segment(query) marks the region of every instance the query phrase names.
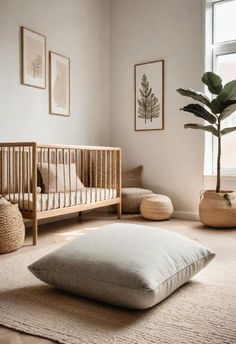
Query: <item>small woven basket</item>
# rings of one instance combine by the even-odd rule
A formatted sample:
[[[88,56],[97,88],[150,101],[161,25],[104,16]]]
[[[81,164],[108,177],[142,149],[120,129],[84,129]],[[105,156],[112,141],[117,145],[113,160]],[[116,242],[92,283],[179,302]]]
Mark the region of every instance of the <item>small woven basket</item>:
[[[22,246],[24,241],[25,235],[25,228],[22,216],[20,212],[17,204],[12,204],[1,204],[0,207],[0,254],[10,252],[16,250]]]

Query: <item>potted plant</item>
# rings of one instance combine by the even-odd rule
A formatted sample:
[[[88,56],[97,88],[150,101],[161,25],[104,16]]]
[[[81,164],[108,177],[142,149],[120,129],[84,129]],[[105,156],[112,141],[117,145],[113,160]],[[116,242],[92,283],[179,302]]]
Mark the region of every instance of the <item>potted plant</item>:
[[[232,191],[221,190],[221,141],[224,135],[228,134],[236,130],[236,126],[228,127],[224,127],[224,120],[233,114],[236,110],[236,79],[226,83],[223,87],[222,80],[217,74],[210,72],[205,72],[202,78],[202,82],[207,86],[209,91],[212,95],[212,99],[211,99],[202,93],[189,89],[178,88],[177,92],[184,96],[190,97],[203,104],[199,104],[192,103],[180,109],[202,119],[208,123],[206,125],[193,123],[189,123],[184,125],[185,128],[198,129],[209,132],[217,138],[218,145],[217,156],[217,173],[216,190],[207,190],[202,193],[202,197],[199,206],[199,213],[201,222],[207,226],[216,227],[236,227],[236,192]]]

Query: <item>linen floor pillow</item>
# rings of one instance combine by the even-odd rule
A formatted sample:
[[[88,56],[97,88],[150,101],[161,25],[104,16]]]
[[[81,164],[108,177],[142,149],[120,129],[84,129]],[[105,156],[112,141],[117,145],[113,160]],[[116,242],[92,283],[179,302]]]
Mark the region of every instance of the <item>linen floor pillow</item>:
[[[175,233],[157,228],[133,224],[111,224],[84,235],[61,248],[45,256],[29,266],[29,270],[39,279],[58,288],[86,297],[120,306],[138,309],[145,309],[153,306],[167,297],[175,290],[186,282],[210,262],[214,255],[210,250],[198,243]]]
[[[66,192],[72,192],[81,190],[85,187],[79,178],[76,173],[76,164],[55,164],[40,163],[38,166],[38,170],[40,173],[43,185],[43,190],[45,193]]]
[[[142,176],[143,166],[140,165],[135,168],[131,169],[127,171],[122,172],[122,188],[142,188]]]

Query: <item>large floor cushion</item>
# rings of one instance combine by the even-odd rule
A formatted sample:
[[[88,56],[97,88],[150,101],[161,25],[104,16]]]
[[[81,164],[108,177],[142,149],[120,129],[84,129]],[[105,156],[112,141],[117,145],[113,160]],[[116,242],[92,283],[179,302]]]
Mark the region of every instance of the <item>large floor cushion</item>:
[[[136,214],[140,213],[140,208],[141,202],[144,197],[153,193],[151,190],[140,188],[128,187],[130,188],[122,188],[122,213],[132,214]]]
[[[45,256],[29,266],[29,270],[42,281],[61,289],[86,297],[116,305],[130,308],[145,309],[153,306],[167,297],[176,289],[186,282],[207,264],[215,256],[212,252],[200,244],[177,234],[164,230],[147,226],[132,224],[111,224],[91,232],[71,242],[65,246]]]

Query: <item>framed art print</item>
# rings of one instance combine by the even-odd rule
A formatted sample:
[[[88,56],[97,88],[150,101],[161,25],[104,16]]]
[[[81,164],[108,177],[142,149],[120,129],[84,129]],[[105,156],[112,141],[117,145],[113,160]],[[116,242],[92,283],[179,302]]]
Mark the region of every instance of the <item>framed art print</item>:
[[[45,89],[46,87],[46,37],[25,27],[21,27],[21,80],[22,84],[29,86]]]
[[[164,60],[159,60],[150,62],[137,64],[134,66],[135,92],[135,131],[152,130],[164,130]]]
[[[70,60],[69,58],[50,51],[49,54],[49,113],[54,114],[65,116],[70,116]]]

